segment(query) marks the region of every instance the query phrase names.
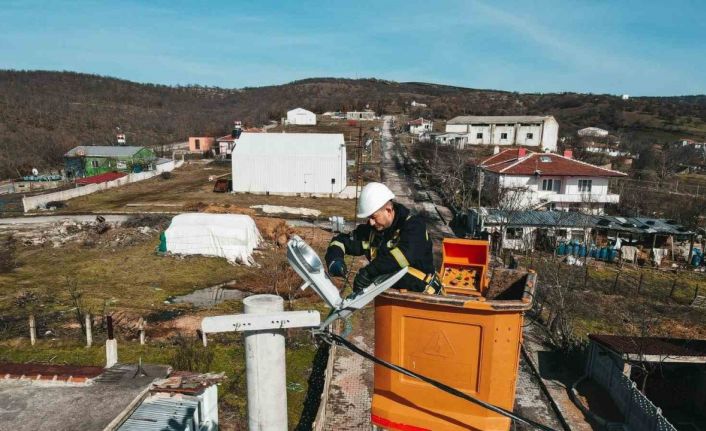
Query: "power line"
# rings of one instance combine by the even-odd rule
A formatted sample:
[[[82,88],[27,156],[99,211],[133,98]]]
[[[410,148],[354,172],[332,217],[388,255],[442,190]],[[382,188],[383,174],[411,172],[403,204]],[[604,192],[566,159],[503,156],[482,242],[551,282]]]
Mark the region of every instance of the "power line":
[[[334,343],[345,347],[349,350],[375,363],[405,375],[418,379],[452,395],[481,406],[487,409],[516,421],[543,431],[556,431],[556,430],[531,420],[507,410],[466,394],[456,389],[442,383],[399,366],[380,359],[359,348],[349,341],[339,335],[328,332],[320,332],[316,334],[329,344]]]

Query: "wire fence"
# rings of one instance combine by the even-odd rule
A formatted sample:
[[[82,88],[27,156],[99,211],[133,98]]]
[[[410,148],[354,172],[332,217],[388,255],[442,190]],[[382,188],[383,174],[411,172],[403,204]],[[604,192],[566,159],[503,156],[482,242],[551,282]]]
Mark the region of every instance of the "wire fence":
[[[621,371],[608,354],[600,355],[597,348],[592,350],[592,355],[587,372],[588,376],[605,388],[611,395],[614,402],[625,418],[625,423],[631,429],[645,431],[676,431],[677,429],[662,415],[662,411],[637,389],[636,384],[626,376]]]
[[[569,265],[551,257],[543,257],[538,259],[534,257],[528,257],[525,262],[527,266],[538,271],[545,285],[545,280],[554,277],[556,282],[567,283],[574,289],[587,290],[628,297],[642,297],[658,301],[668,301],[683,305],[691,305],[699,295],[706,295],[706,274],[679,269],[661,269],[639,266],[630,264],[614,265],[596,262],[591,258],[586,260],[580,259],[580,266]]]

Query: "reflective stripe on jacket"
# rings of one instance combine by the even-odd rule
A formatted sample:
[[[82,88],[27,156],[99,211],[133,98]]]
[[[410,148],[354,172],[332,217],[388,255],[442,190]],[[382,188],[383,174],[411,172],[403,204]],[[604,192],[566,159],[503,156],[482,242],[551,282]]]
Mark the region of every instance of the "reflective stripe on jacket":
[[[426,224],[420,216],[413,214],[404,206],[398,203],[393,203],[395,215],[392,225],[383,231],[377,231],[368,224],[358,225],[354,231],[349,234],[340,234],[335,236],[330,243],[325,256],[327,268],[333,260],[342,258],[345,254],[357,256],[364,255],[369,260],[368,271],[372,277],[395,272],[404,267],[409,267],[419,271],[412,270],[395,285],[396,288],[418,291],[423,291],[425,287],[425,282],[419,279],[420,272],[425,276],[434,273],[432,243],[426,230]]]

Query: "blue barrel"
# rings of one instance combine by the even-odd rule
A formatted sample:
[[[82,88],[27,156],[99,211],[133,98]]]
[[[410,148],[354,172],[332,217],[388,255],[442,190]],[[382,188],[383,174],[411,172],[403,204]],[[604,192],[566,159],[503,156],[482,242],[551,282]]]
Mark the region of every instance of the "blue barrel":
[[[600,249],[599,254],[599,259],[602,260],[606,260],[607,256],[607,247],[604,247]]]
[[[572,254],[572,255],[577,256],[579,253],[579,249],[580,247],[576,242],[573,247]]]
[[[566,250],[566,246],[564,243],[560,243],[558,247],[558,255],[564,255]]]
[[[701,255],[695,254],[692,257],[691,261],[691,265],[696,267],[700,266],[702,259]]]
[[[617,250],[614,249],[609,247],[608,252],[607,260],[612,262],[613,261],[614,261],[617,256]]]
[[[590,252],[590,257],[594,258],[598,258],[599,251],[598,248],[592,246]]]
[[[585,244],[581,244],[579,247],[579,256],[581,257],[585,257],[586,255],[586,246]]]

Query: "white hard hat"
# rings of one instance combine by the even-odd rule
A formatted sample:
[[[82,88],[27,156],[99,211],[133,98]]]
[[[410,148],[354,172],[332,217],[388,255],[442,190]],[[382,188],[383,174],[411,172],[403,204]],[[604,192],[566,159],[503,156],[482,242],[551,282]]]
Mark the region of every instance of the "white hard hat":
[[[375,182],[371,182],[364,186],[359,197],[357,208],[357,218],[367,218],[382,207],[389,201],[396,197],[388,187],[381,183]]]

